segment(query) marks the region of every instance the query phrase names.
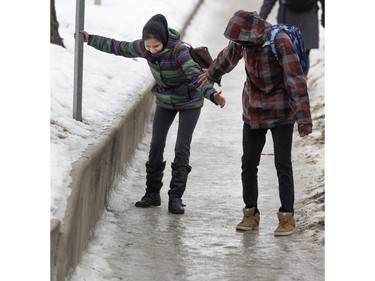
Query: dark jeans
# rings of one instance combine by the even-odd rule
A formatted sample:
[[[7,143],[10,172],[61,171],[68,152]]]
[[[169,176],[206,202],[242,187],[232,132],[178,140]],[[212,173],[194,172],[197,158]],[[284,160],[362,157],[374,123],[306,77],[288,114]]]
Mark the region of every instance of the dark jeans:
[[[175,154],[174,163],[177,165],[189,165],[190,147],[194,130],[199,118],[201,110],[200,108],[196,109],[184,110],[179,111],[177,110],[170,110],[157,106],[156,109],[153,122],[152,137],[149,154],[149,163],[156,164],[164,161],[163,155],[167,136],[169,129],[178,112],[179,114],[178,132],[175,147]]]
[[[293,172],[291,156],[293,129],[294,125],[284,125],[269,129],[271,130],[274,146],[274,161],[277,172],[279,187],[279,195],[281,203],[280,212],[294,212],[294,189]],[[243,130],[243,145],[242,168],[243,199],[247,209],[248,208],[256,207],[258,211],[258,206],[257,202],[258,198],[258,168],[262,151],[266,141],[266,137],[267,129],[256,129],[252,130],[249,125],[244,123]]]

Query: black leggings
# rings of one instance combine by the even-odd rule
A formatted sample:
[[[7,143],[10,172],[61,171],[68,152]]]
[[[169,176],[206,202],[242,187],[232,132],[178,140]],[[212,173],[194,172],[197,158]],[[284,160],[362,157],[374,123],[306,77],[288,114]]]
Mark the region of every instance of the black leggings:
[[[177,137],[175,147],[175,154],[174,163],[178,165],[189,165],[190,149],[190,145],[192,140],[192,136],[200,115],[201,109],[202,108],[185,110],[173,110],[167,109],[157,106],[156,109],[153,122],[152,137],[149,154],[149,163],[154,164],[158,164],[164,161],[163,155],[167,136],[169,129],[178,112],[179,114],[179,120]]]

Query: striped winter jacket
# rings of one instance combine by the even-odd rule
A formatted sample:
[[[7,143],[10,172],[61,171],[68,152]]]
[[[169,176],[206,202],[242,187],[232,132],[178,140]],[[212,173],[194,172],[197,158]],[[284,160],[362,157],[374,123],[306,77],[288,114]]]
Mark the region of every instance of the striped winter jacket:
[[[198,84],[198,76],[202,73],[197,63],[192,60],[187,47],[180,43],[180,35],[176,30],[169,28],[169,39],[164,49],[157,54],[153,54],[145,49],[143,41],[140,39],[132,42],[120,41],[96,35],[89,35],[88,45],[89,45],[101,51],[129,58],[141,57],[146,59],[156,83],[152,88],[152,92],[155,96],[157,105],[169,109],[183,110],[203,107],[204,97],[213,101],[213,95],[216,91],[210,83]]]
[[[292,124],[297,120],[299,132],[312,132],[312,123],[306,81],[297,56],[294,51],[292,43],[288,36],[285,32],[280,32],[276,39],[276,47],[282,58],[278,61],[274,56],[270,46],[262,47],[268,36],[272,25],[260,18],[257,13],[240,10],[233,15],[229,22],[224,34],[226,38],[230,39],[228,46],[221,51],[208,70],[208,78],[213,81],[219,81],[222,75],[231,71],[237,64],[240,59],[244,57],[246,76],[242,97],[244,122],[250,125],[252,129],[268,129],[279,125]]]

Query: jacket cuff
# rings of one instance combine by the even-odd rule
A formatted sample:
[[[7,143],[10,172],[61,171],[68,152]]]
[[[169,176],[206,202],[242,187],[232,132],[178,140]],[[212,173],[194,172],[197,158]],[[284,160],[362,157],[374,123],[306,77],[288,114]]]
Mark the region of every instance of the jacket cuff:
[[[94,36],[94,35],[89,34],[88,40],[87,44],[90,45],[91,42]]]
[[[298,126],[298,130],[300,133],[303,132],[312,133],[312,125],[308,124],[299,124]]]
[[[212,84],[217,83],[221,88],[221,77],[217,78],[213,78],[209,73],[208,71],[206,74],[208,81],[212,83]]]

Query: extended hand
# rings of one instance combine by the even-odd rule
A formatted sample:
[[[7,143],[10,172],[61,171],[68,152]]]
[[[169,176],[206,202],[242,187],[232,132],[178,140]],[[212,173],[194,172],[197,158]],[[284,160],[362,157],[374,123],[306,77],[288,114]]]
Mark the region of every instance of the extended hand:
[[[302,131],[304,132],[299,132],[300,137],[304,137],[310,134],[307,132]]]
[[[87,32],[83,30],[79,32],[79,33],[83,35],[83,41],[87,43],[88,41],[89,36],[88,32]],[[76,33],[74,33],[74,38],[76,38]]]
[[[222,91],[215,93],[213,97],[213,99],[217,105],[218,105],[222,108],[224,107],[226,102],[225,98],[221,96]]]

